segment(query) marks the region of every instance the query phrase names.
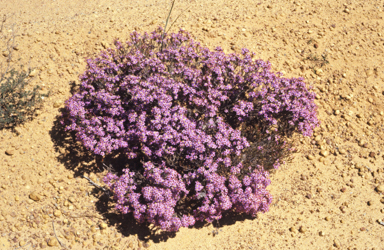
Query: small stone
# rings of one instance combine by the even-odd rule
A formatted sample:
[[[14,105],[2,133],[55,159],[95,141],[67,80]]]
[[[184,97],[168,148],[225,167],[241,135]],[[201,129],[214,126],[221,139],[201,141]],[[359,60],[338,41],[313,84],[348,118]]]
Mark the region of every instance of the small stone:
[[[33,77],[37,75],[37,70],[35,69],[33,70],[29,73],[29,77]]]
[[[88,219],[86,222],[88,225],[92,225],[93,224],[92,220]]]
[[[301,233],[304,233],[308,230],[303,226],[302,225],[299,229],[300,234]]]
[[[375,158],[375,153],[374,152],[370,152],[369,156],[372,158]]]
[[[143,245],[144,248],[149,248],[151,244],[149,243],[151,242],[144,242]]]
[[[342,213],[346,213],[346,207],[344,206],[340,206],[340,208],[339,208]]]
[[[61,106],[62,102],[58,101],[56,101],[55,103],[54,101],[53,107],[55,108],[59,108]]]
[[[335,115],[339,115],[340,114],[340,110],[335,110],[334,113]]]
[[[108,47],[108,43],[104,41],[102,41],[101,44],[105,49]]]
[[[323,70],[321,69],[315,69],[315,74],[319,76],[322,76],[323,74]]]
[[[325,217],[325,219],[326,221],[330,221],[330,217],[326,216],[328,217]]]
[[[19,242],[19,246],[22,247],[26,245],[26,242],[22,240]]]
[[[35,201],[40,201],[41,199],[40,195],[36,192],[32,192],[29,196],[29,198]]]
[[[107,228],[107,224],[103,222],[104,223],[102,223],[98,226],[100,226],[100,229],[106,229]]]
[[[363,140],[360,140],[358,145],[362,147],[366,144],[366,141],[362,139]]]
[[[321,150],[320,155],[323,155],[321,156],[327,157],[329,154],[329,152],[325,150]]]
[[[365,231],[367,229],[363,227],[362,228],[361,226],[360,231]]]
[[[349,9],[345,9],[344,12],[348,14],[350,13],[350,10]]]
[[[62,214],[60,210],[56,210],[54,213],[54,216],[59,217],[62,215]]]
[[[380,185],[376,187],[376,191],[379,193],[384,193],[384,185]]]
[[[69,200],[72,204],[73,203],[76,201],[74,197],[72,197],[72,196],[68,198],[68,202]]]
[[[288,229],[293,233],[297,233],[297,229],[295,227],[292,227]]]
[[[309,160],[313,160],[315,157],[312,155],[308,155],[307,158]]]
[[[59,245],[58,244],[58,243],[56,239],[57,238],[51,237],[47,243],[49,247],[50,246],[51,247]]]
[[[339,153],[342,155],[346,154],[346,150],[342,149],[341,150],[340,148]]]
[[[334,245],[336,248],[340,248],[340,242],[339,241],[335,239],[334,241]]]
[[[341,192],[345,193],[346,192],[346,188],[344,186],[342,189],[341,187]]]
[[[10,156],[14,155],[15,153],[16,152],[12,149],[9,149],[5,151],[5,155],[6,154]]]
[[[320,231],[319,234],[320,236],[324,236],[326,234],[322,231]]]

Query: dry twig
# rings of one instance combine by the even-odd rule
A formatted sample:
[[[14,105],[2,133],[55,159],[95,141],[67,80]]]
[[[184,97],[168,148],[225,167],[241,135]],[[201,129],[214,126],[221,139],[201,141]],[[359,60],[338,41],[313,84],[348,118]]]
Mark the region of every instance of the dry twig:
[[[90,183],[91,184],[103,191],[107,193],[108,193],[108,190],[105,189],[91,180],[91,179],[83,175],[83,178],[87,179]]]
[[[67,247],[62,243],[61,243],[56,234],[54,223],[54,221],[52,221],[53,228],[54,232],[54,234],[61,247],[63,247],[67,249]]]

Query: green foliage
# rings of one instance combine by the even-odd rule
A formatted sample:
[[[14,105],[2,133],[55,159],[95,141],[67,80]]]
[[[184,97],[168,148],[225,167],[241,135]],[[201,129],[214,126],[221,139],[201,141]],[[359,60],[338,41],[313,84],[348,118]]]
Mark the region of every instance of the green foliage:
[[[31,91],[25,90],[25,88],[28,84],[28,76],[30,72],[23,71],[19,72],[14,69],[12,69],[0,79],[0,129],[7,128],[11,128],[16,126],[31,118],[33,113],[36,109],[41,101],[43,96],[48,96],[39,92],[40,88],[39,86],[35,86]]]

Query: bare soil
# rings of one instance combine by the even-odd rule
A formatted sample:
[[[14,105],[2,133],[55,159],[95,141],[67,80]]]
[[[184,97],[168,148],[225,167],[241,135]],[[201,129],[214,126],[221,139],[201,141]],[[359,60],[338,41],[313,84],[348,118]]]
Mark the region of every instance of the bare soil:
[[[14,68],[36,68],[31,77],[31,86],[38,85],[43,86],[43,92],[51,91],[50,97],[43,100],[43,105],[32,120],[12,130],[0,130],[0,198],[0,249],[7,249],[146,249],[384,249],[384,205],[383,187],[384,175],[383,155],[384,69],[384,42],[383,1],[306,1],[302,0],[258,1],[245,0],[235,1],[215,0],[177,1],[172,14],[171,22],[189,6],[170,29],[175,32],[181,27],[193,34],[196,40],[211,48],[221,46],[227,53],[247,48],[256,53],[257,57],[271,62],[273,70],[283,72],[286,77],[304,77],[308,85],[314,86],[321,124],[312,138],[297,137],[298,151],[293,154],[293,159],[271,174],[272,183],[269,189],[275,199],[269,212],[253,218],[238,216],[226,216],[219,224],[211,225],[199,224],[192,228],[184,228],[175,234],[163,233],[138,224],[130,217],[118,215],[104,193],[83,176],[103,187],[102,176],[107,173],[100,164],[65,132],[57,121],[65,102],[71,95],[71,87],[79,84],[78,76],[85,70],[86,60],[112,44],[114,39],[126,40],[133,30],[151,32],[159,25],[163,26],[170,7],[170,1],[151,0],[131,1],[108,0],[86,1],[0,0],[0,15],[8,15],[3,35],[17,34],[11,56],[3,51],[6,40],[1,41],[0,62],[4,66],[9,58]]]

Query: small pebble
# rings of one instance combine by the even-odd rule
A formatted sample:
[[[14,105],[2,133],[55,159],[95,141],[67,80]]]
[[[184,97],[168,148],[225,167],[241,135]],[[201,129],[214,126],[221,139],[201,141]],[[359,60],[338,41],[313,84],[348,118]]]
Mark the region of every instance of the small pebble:
[[[379,193],[384,193],[384,185],[380,185],[376,187],[376,191]]]
[[[72,203],[74,203],[76,201],[74,197],[69,197],[68,200]]]
[[[62,102],[58,101],[56,101],[55,103],[54,101],[53,107],[55,108],[59,108],[61,106]]]
[[[299,229],[299,232],[304,233],[308,230],[304,227],[302,225]]]
[[[9,149],[5,151],[5,155],[6,154],[10,156],[14,155],[15,153],[16,152],[12,149]]]
[[[54,213],[54,214],[56,217],[60,217],[62,214],[60,210],[56,210]]]
[[[335,239],[334,241],[334,245],[336,248],[340,248],[340,246],[341,246],[339,241]]]
[[[150,242],[144,242],[143,245],[144,248],[149,248],[151,246]]]
[[[104,223],[102,223],[99,225],[101,229],[106,229],[107,228],[107,224],[103,222]]]
[[[19,246],[22,247],[26,245],[26,242],[22,240],[22,241],[19,242]]]
[[[321,156],[327,157],[329,154],[329,152],[325,150],[321,150],[320,155],[323,155]]]
[[[369,155],[371,158],[375,158],[375,153],[374,152],[370,152]]]
[[[33,77],[37,75],[37,70],[35,69],[33,70],[29,73],[29,77]]]
[[[35,201],[40,201],[41,199],[40,195],[36,192],[32,192],[29,196],[29,198]]]
[[[48,245],[49,246],[54,247],[52,246],[57,246],[58,244],[57,240],[55,239],[57,238],[51,237],[47,243]]]
[[[315,157],[312,155],[308,155],[307,158],[309,160],[313,160]]]

